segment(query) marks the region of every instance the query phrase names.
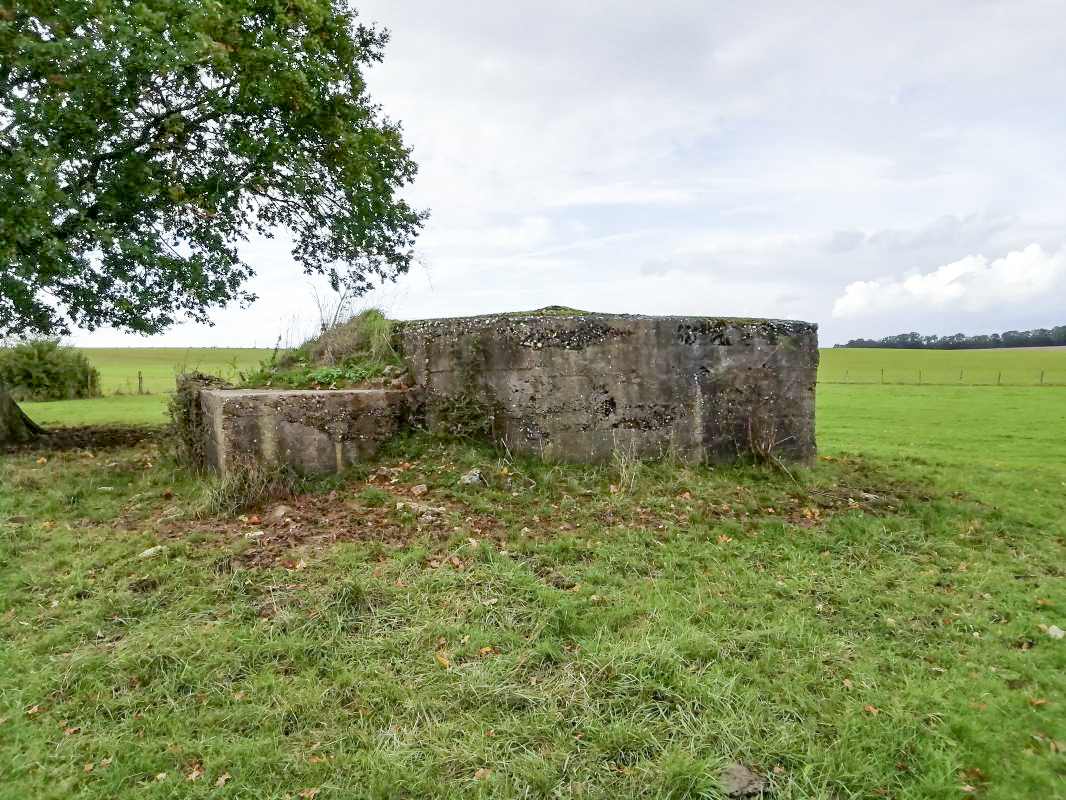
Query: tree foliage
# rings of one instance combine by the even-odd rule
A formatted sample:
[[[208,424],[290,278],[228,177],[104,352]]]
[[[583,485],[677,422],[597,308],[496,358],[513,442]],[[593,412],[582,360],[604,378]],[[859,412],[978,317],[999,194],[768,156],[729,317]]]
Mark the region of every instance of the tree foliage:
[[[183,317],[205,322],[210,308],[255,299],[242,287],[254,270],[238,257],[237,244],[251,233],[287,232],[294,241],[293,255],[306,272],[328,275],[334,288],[362,292],[409,269],[414,239],[425,217],[398,196],[417,171],[399,130],[368,98],[361,70],[380,59],[387,32],[355,22],[356,13],[339,0],[0,0],[0,332],[53,334],[108,325],[146,333],[160,331]]]
[[[941,337],[934,335],[922,335],[916,332],[899,334],[876,340],[868,339],[853,339],[842,346],[852,348],[943,349],[985,349],[1007,347],[1066,346],[1066,326],[1058,326],[1051,329],[1039,329],[968,336],[962,333]]]

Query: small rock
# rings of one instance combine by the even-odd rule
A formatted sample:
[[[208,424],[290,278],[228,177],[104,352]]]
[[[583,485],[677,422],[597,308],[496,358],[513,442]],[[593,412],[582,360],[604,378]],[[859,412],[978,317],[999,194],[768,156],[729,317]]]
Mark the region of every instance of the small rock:
[[[1062,629],[1055,625],[1051,625],[1046,628],[1046,633],[1050,636],[1057,639],[1061,639],[1066,637],[1066,632]]]
[[[281,519],[291,514],[292,512],[292,508],[285,505],[277,505],[271,513],[271,517],[275,519]]]
[[[165,545],[158,545],[153,547],[152,547],[145,550],[139,554],[139,558],[150,558],[162,553],[166,549]]]
[[[423,495],[428,492],[429,488],[426,484],[419,484],[412,487],[410,491],[413,496],[418,497]]]
[[[561,573],[551,570],[544,577],[545,582],[549,585],[561,589],[572,589],[578,582]]]
[[[722,788],[729,797],[745,797],[759,795],[765,792],[767,788],[766,780],[760,775],[742,764],[734,762],[726,765],[720,773],[719,778]]]
[[[481,470],[477,468],[473,468],[459,478],[459,485],[470,485],[485,484],[486,482]]]

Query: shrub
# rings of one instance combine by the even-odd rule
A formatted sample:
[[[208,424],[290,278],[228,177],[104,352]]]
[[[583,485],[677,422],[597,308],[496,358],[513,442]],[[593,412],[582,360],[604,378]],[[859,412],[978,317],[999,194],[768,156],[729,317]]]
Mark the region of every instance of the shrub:
[[[17,402],[60,400],[100,396],[99,374],[83,354],[72,348],[60,346],[57,340],[47,339],[31,339],[0,349],[0,382]]]

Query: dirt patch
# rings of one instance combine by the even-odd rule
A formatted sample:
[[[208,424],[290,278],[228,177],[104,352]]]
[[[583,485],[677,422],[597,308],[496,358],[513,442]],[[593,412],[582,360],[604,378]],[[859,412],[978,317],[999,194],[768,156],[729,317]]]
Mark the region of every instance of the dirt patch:
[[[30,441],[21,443],[0,445],[0,452],[33,452],[46,450],[57,451],[82,450],[107,450],[133,447],[147,440],[161,440],[168,430],[168,426],[88,426],[82,427],[56,428],[46,429],[44,433]]]
[[[230,520],[184,520],[168,522],[159,531],[165,537],[183,537],[192,533],[207,534],[219,546],[241,544],[247,547],[228,561],[233,566],[298,568],[301,558],[328,549],[339,541],[372,541],[397,549],[418,541],[426,542],[431,552],[428,562],[444,563],[448,557],[446,543],[457,536],[505,542],[508,534],[501,522],[494,517],[472,511],[465,505],[427,493],[424,485],[392,485],[382,470],[367,483],[322,494],[303,494]],[[367,486],[381,487],[384,496],[371,503],[362,499],[359,490]]]

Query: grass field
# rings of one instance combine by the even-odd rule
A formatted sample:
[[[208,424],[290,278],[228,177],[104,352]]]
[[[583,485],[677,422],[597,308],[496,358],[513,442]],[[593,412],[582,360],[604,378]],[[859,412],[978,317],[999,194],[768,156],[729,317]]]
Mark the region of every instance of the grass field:
[[[863,383],[953,385],[1051,385],[1066,386],[1066,348],[1043,349],[1036,348],[970,350],[913,350],[866,348],[828,348],[822,350],[819,379],[823,383]]]
[[[823,384],[818,395],[819,464],[794,476],[752,468],[698,469],[672,464],[571,467],[515,458],[479,447],[411,437],[351,475],[300,485],[278,519],[264,498],[242,514],[233,507],[253,486],[194,478],[169,465],[164,442],[124,451],[0,455],[0,796],[46,798],[246,798],[451,797],[724,798],[740,764],[776,798],[1066,798],[1066,638],[1056,638],[1066,622],[1066,389],[1056,387],[871,385]],[[459,478],[476,466],[489,485],[465,486]]]
[[[126,395],[137,394],[139,386],[146,393],[161,394],[173,391],[177,374],[194,370],[223,377],[236,383],[241,373],[247,373],[258,367],[261,361],[270,357],[272,350],[248,348],[78,348],[101,373],[101,389],[104,395],[122,394]]]

